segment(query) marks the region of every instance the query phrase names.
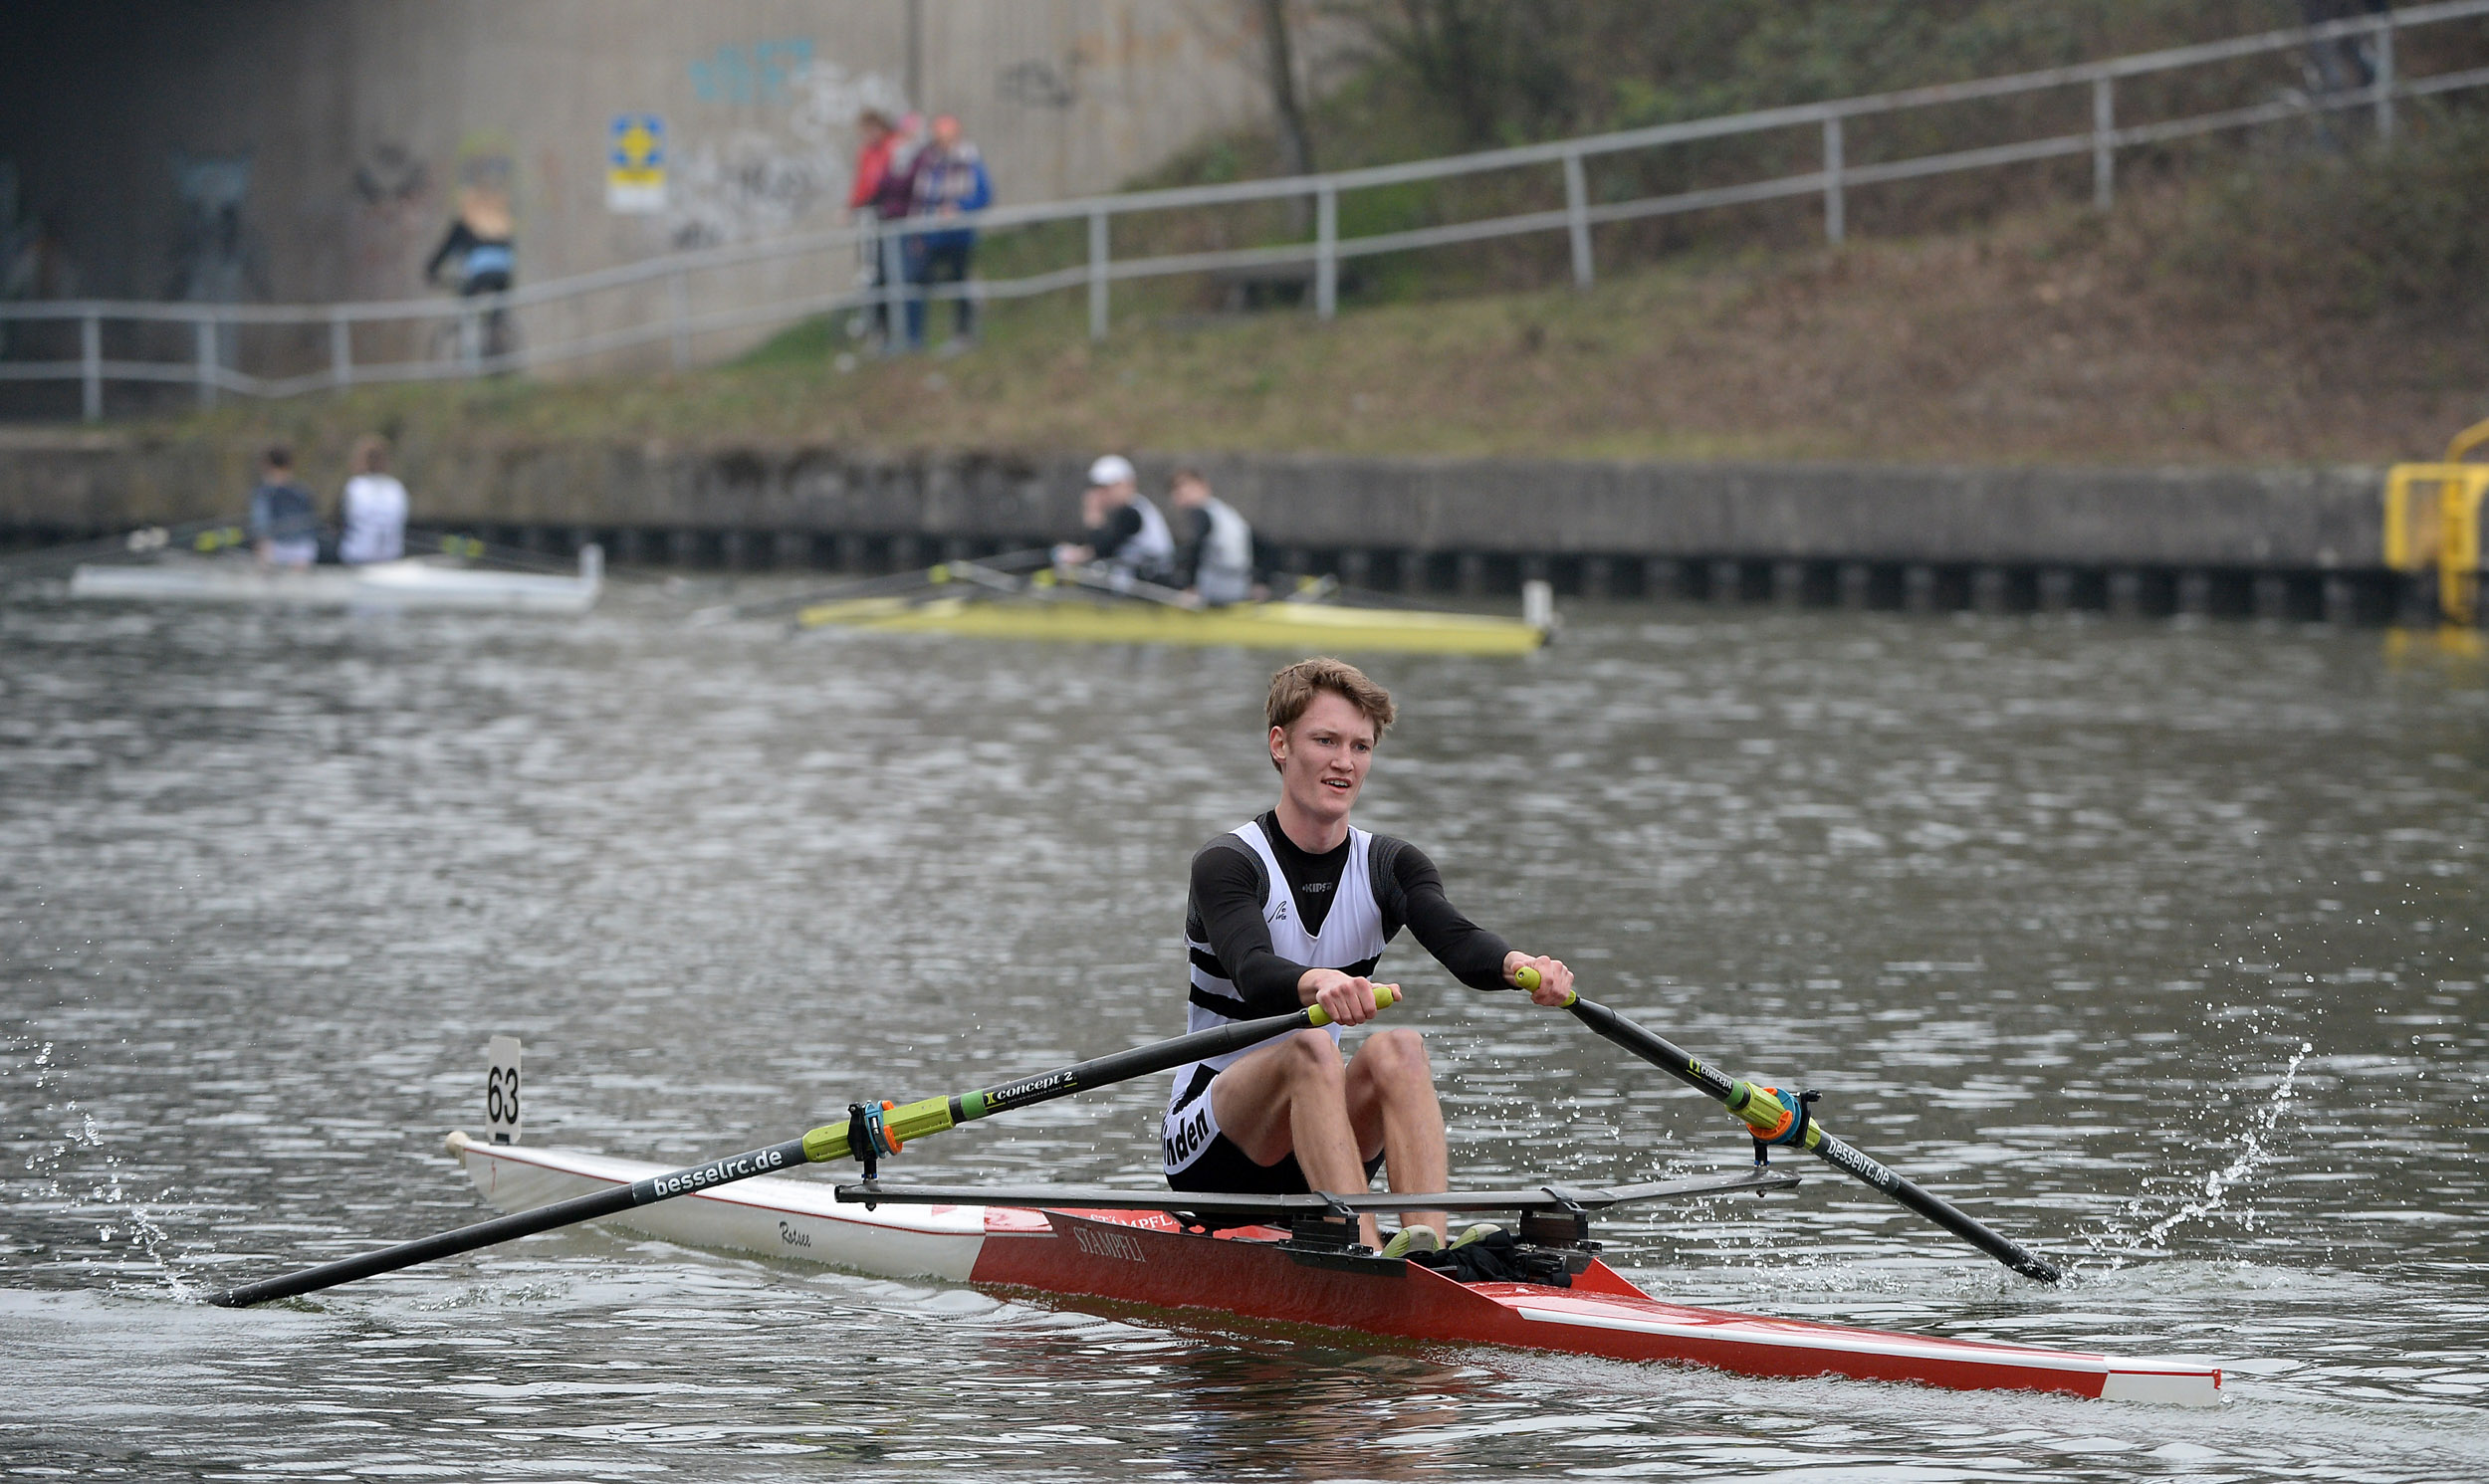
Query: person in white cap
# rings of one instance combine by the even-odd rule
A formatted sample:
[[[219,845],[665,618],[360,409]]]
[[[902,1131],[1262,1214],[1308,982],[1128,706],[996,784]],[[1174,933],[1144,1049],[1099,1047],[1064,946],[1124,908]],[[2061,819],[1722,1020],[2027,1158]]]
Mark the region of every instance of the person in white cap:
[[[1136,472],[1125,457],[1108,454],[1097,459],[1090,468],[1082,506],[1083,539],[1058,545],[1053,554],[1058,565],[1076,566],[1102,560],[1122,576],[1165,582],[1171,577],[1177,548],[1171,530],[1160,511],[1138,492]]]

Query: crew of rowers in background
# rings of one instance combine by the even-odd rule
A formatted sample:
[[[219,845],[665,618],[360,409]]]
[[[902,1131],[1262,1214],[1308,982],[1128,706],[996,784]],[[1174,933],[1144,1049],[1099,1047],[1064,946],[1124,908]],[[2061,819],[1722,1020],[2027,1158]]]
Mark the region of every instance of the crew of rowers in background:
[[[1054,560],[1066,566],[1104,565],[1116,581],[1176,590],[1190,605],[1221,606],[1266,597],[1268,589],[1257,580],[1252,528],[1238,512],[1215,496],[1206,478],[1192,467],[1176,470],[1167,491],[1173,522],[1142,494],[1131,462],[1109,454],[1092,463],[1082,504],[1082,539],[1054,547]],[[373,435],[357,441],[333,528],[324,525],[315,498],[296,476],[292,453],[282,445],[268,449],[250,503],[248,535],[261,562],[274,568],[306,568],[328,556],[348,566],[402,558],[409,501],[403,484],[387,472],[387,445]],[[324,544],[334,529],[335,546]]]
[[[1091,465],[1082,505],[1083,537],[1054,547],[1055,562],[1069,566],[1103,564],[1118,582],[1152,584],[1180,591],[1188,602],[1202,606],[1220,606],[1265,597],[1268,589],[1257,581],[1251,527],[1241,515],[1214,495],[1206,478],[1196,469],[1181,468],[1172,476],[1167,497],[1174,514],[1173,522],[1139,491],[1135,467],[1120,455],[1105,455]]]
[[[351,456],[352,472],[339,497],[334,545],[327,548],[338,562],[354,565],[402,558],[409,500],[403,484],[386,472],[386,441],[372,435],[358,441]],[[304,569],[322,559],[331,528],[324,526],[313,494],[296,478],[292,453],[278,445],[263,455],[260,482],[251,494],[247,531],[261,563],[276,568]]]

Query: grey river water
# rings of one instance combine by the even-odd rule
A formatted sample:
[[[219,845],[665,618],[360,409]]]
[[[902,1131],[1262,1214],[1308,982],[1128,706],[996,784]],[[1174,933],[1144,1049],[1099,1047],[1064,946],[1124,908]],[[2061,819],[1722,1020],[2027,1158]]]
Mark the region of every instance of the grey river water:
[[[75,608],[41,591],[0,608],[0,1472],[30,1476],[599,1479],[1496,1478],[1541,1473],[1788,1480],[2455,1480],[2489,1475],[2489,1169],[2482,1161],[2489,688],[2480,660],[2324,628],[1646,608],[1580,609],[1562,643],[1529,661],[1377,658],[1405,705],[1359,818],[1425,845],[1472,916],[1581,969],[1586,989],[1725,1065],[1827,1090],[1824,1118],[1863,1146],[2075,1266],[2062,1290],[2032,1286],[1819,1166],[1797,1194],[1605,1221],[1612,1261],[1660,1295],[1791,1315],[2222,1362],[2228,1400],[2208,1411],[1807,1381],[1398,1343],[882,1281],[578,1228],[259,1312],[214,1310],[203,1291],[486,1214],[439,1140],[480,1122],[484,1042],[500,1030],[527,1042],[530,1140],[684,1162],[793,1135],[857,1098],[955,1091],[1175,1033],[1184,864],[1203,839],[1268,803],[1257,707],[1273,657],[684,627],[679,603],[626,591],[584,622]],[[1551,1013],[1460,989],[1404,941],[1392,957],[1445,1084],[1463,1177],[1603,1180],[1741,1164],[1747,1150],[1720,1112]],[[1151,1181],[1156,1079],[980,1124],[908,1150],[917,1177]]]

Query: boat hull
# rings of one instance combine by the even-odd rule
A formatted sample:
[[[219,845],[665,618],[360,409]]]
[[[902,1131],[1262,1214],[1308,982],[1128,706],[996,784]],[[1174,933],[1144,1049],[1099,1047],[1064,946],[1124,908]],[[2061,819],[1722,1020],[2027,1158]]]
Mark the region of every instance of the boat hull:
[[[1356,650],[1514,656],[1531,652],[1545,643],[1545,630],[1519,620],[1485,615],[1415,610],[1351,608],[1282,601],[1198,610],[1137,603],[1113,604],[1076,599],[1037,601],[944,598],[921,603],[893,598],[867,598],[821,604],[802,610],[797,619],[805,627],[840,626],[892,632],[931,632],[986,639],[1239,647],[1295,650]]]
[[[862,1208],[837,1202],[823,1183],[765,1176],[632,1210],[610,1219],[615,1225],[690,1245],[784,1256],[891,1277],[934,1277],[989,1286],[1301,1324],[1428,1342],[1477,1344],[1698,1366],[1762,1378],[1840,1377],[1957,1388],[2054,1392],[2086,1397],[2199,1405],[2217,1402],[2220,1372],[2197,1365],[1900,1334],[1672,1304],[1653,1298],[1594,1258],[1567,1290],[1515,1283],[1463,1284],[1416,1263],[1325,1262],[1277,1244],[1279,1232],[1251,1227],[1214,1235],[1188,1232],[1165,1213],[954,1206]],[[448,1144],[489,1201],[505,1210],[525,1209],[662,1172],[666,1166],[558,1150],[484,1145],[453,1133]]]
[[[143,565],[82,564],[73,573],[69,594],[80,599],[362,609],[410,609],[569,615],[587,612],[597,600],[602,582],[592,569],[570,576],[465,568],[419,557],[355,567],[316,567],[305,570],[268,570],[247,559],[171,560]]]

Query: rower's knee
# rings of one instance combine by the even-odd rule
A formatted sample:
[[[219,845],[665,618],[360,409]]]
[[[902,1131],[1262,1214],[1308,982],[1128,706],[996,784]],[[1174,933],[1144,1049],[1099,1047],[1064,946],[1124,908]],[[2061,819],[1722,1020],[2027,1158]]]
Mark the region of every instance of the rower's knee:
[[[1287,1076],[1292,1081],[1329,1085],[1339,1085],[1343,1076],[1343,1062],[1337,1045],[1327,1033],[1319,1030],[1293,1032],[1280,1046]]]
[[[1379,1083],[1397,1086],[1431,1085],[1431,1064],[1423,1039],[1415,1030],[1396,1028],[1374,1033],[1358,1052],[1358,1062],[1368,1066]]]

